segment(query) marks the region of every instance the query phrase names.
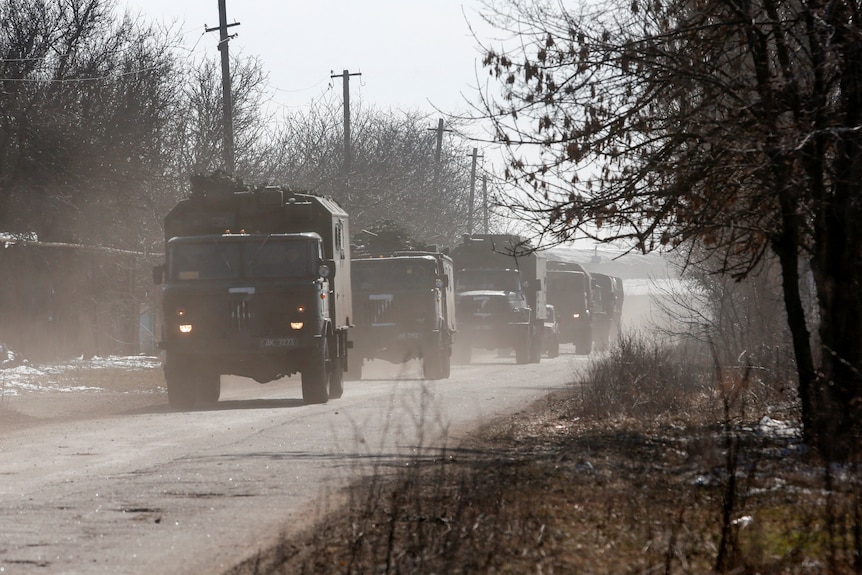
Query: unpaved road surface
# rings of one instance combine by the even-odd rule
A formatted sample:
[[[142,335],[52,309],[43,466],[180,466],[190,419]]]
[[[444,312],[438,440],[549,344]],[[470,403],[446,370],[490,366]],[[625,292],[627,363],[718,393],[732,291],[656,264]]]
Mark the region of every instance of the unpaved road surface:
[[[7,420],[0,428],[0,574],[220,573],[286,534],[295,533],[340,504],[340,489],[360,476],[384,471],[418,455],[439,456],[442,449],[489,419],[518,411],[532,401],[566,386],[587,361],[564,346],[560,357],[531,365],[515,366],[513,358],[481,356],[470,366],[453,366],[451,379],[433,382],[421,380],[419,364],[396,366],[374,361],[361,382],[346,382],[344,397],[324,405],[302,405],[298,377],[261,385],[248,380],[224,377],[222,401],[214,407],[186,412],[171,412],[162,390],[145,393],[86,391],[78,393],[31,393],[4,399],[0,416]]]

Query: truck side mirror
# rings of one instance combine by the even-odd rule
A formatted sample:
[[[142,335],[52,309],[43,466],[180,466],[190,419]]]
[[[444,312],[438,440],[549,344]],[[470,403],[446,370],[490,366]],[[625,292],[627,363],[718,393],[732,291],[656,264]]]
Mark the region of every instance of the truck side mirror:
[[[153,267],[152,272],[152,276],[154,284],[159,285],[163,283],[164,277],[164,272],[165,268],[163,263],[162,265],[157,265]]]

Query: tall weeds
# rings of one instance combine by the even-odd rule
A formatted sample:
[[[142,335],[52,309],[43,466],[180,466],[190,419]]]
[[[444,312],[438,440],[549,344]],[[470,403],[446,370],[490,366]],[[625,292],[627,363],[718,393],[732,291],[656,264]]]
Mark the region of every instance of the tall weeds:
[[[705,364],[695,344],[670,346],[651,339],[641,332],[622,333],[607,355],[593,360],[581,385],[574,389],[580,400],[583,415],[598,417],[654,417],[661,414],[686,412],[696,401],[697,397],[707,390],[711,377],[709,365]]]

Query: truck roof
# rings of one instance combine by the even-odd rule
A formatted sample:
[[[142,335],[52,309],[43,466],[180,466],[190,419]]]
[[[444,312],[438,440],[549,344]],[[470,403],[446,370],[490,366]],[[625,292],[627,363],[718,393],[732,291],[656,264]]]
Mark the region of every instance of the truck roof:
[[[431,254],[424,253],[410,254],[405,254],[381,256],[364,256],[359,258],[355,258],[352,260],[354,263],[358,262],[381,261],[404,260],[416,260],[418,259],[436,262],[438,258]]]
[[[301,232],[299,233],[282,233],[260,234],[242,234],[238,233],[222,234],[210,234],[190,236],[179,236],[171,238],[168,242],[169,245],[187,243],[199,242],[203,240],[237,239],[242,240],[247,239],[251,241],[269,237],[274,238],[315,240],[319,242],[322,238],[317,232]]]
[[[179,201],[165,218],[165,240],[177,236],[219,234],[227,232],[272,233],[293,233],[328,227],[326,222],[336,218],[347,219],[348,215],[334,199],[276,186],[263,186],[253,189],[232,187],[214,180],[205,180],[205,184],[198,181],[190,197]]]

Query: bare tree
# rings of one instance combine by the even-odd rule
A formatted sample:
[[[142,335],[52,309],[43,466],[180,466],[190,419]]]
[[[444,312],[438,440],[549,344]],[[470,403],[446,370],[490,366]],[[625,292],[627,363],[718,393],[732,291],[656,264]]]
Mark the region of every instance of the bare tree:
[[[224,142],[221,70],[219,61],[214,57],[187,66],[188,81],[183,92],[182,103],[185,113],[178,121],[183,144],[177,149],[184,156],[178,170],[187,174],[208,173],[221,168]],[[262,177],[270,170],[275,146],[271,143],[278,128],[272,115],[266,111],[266,76],[260,59],[239,57],[232,58],[231,71],[231,96],[234,137],[234,154],[237,159],[236,173],[241,177],[254,180]]]
[[[178,111],[173,101],[181,75],[170,51],[171,35],[130,19],[114,17],[113,5],[105,0],[24,1],[6,0],[0,2],[0,89],[3,112],[0,116],[0,231],[36,234],[43,244],[6,250],[3,254],[0,306],[0,338],[49,354],[129,351],[140,302],[145,300],[139,268],[145,265],[134,253],[147,250],[161,231],[160,217],[170,145],[166,137]],[[116,249],[99,252],[105,245]]]
[[[4,17],[0,26],[0,73],[4,113],[0,119],[0,137],[4,141],[0,158],[0,224],[5,230],[36,231],[43,239],[106,242],[119,247],[139,246],[149,230],[139,230],[142,223],[154,225],[149,178],[160,173],[165,152],[163,133],[176,112],[172,101],[178,76],[174,60],[165,52],[171,37],[128,19],[114,20],[111,5],[103,0],[64,2],[23,2],[11,0],[0,5]]]
[[[284,162],[275,179],[335,197],[351,214],[354,233],[385,220],[396,222],[421,242],[451,245],[466,229],[466,203],[469,186],[469,165],[465,152],[448,141],[442,151],[439,183],[435,186],[435,137],[430,116],[416,112],[384,112],[355,103],[352,113],[352,168],[346,193],[342,185],[343,153],[342,104],[339,99],[328,98],[318,101],[308,112],[288,117],[280,144]]]
[[[508,0],[488,8],[489,21],[518,35],[521,41],[514,48],[490,47],[484,62],[499,88],[499,97],[486,94],[480,109],[495,122],[493,136],[511,151],[508,175],[531,191],[528,199],[512,202],[512,207],[541,225],[547,235],[561,242],[579,232],[605,241],[628,239],[637,250],[684,247],[694,242],[721,259],[721,271],[743,279],[772,251],[781,268],[783,298],[799,376],[798,390],[806,435],[830,456],[848,457],[862,433],[862,302],[857,292],[862,276],[862,229],[853,223],[862,215],[860,133],[862,48],[857,5],[851,2],[714,0],[705,2],[626,2],[598,11],[581,4],[577,11],[560,2]],[[812,270],[819,307],[819,325],[810,325],[800,294],[800,257],[805,259]],[[822,349],[812,350],[811,330],[817,330]]]

